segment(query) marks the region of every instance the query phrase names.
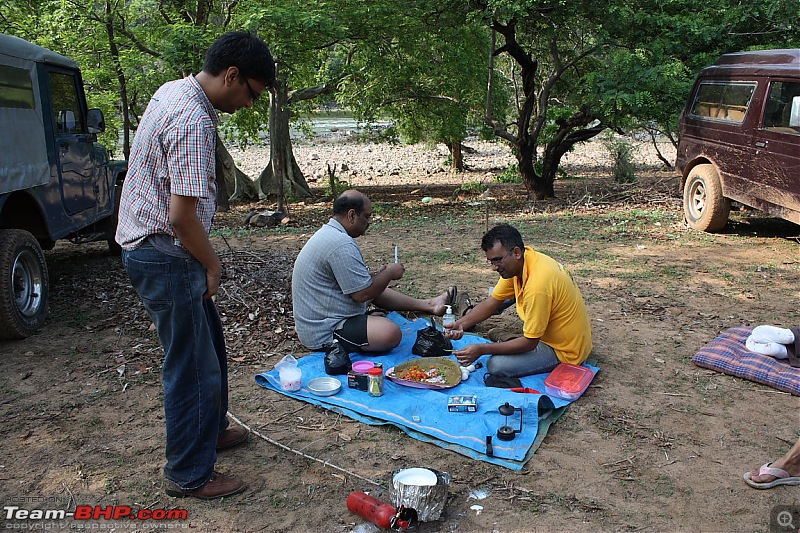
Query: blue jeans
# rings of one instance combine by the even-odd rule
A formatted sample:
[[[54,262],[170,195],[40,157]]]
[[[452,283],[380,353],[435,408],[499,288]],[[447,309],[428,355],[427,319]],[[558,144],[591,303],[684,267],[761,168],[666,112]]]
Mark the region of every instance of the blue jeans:
[[[165,356],[162,373],[166,427],[166,456],[165,477],[183,489],[190,490],[204,485],[211,478],[216,460],[216,443],[219,435],[227,426],[228,389],[226,352],[221,320],[212,299],[202,299],[207,287],[205,267],[193,257],[183,258],[166,254],[146,243],[134,251],[122,251],[123,263],[133,285],[155,325]]]
[[[520,377],[549,372],[553,370],[560,362],[553,348],[546,344],[540,341],[535,349],[525,353],[506,355],[492,355],[488,360],[486,366],[488,373],[499,377]]]

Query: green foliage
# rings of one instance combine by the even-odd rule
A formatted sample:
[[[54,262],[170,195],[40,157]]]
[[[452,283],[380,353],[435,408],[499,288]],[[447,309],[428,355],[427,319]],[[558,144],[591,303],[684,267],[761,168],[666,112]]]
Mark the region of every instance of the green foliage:
[[[379,143],[384,143],[396,145],[401,142],[397,127],[393,125],[386,127],[372,127],[369,125],[359,129],[353,136],[354,140]]]
[[[700,5],[684,0],[675,0],[665,3],[659,0],[640,0],[635,3],[613,2],[596,7],[605,11],[603,30],[614,45],[602,54],[602,68],[596,69],[584,78],[581,92],[588,98],[594,98],[602,114],[613,127],[625,129],[645,124],[657,124],[659,130],[667,132],[676,131],[678,117],[696,75],[700,69],[714,62],[723,53],[753,48],[785,48],[791,42],[798,43],[798,15],[800,8],[799,0],[754,0],[744,3],[733,0],[711,0]]]
[[[632,183],[636,182],[635,167],[633,160],[634,150],[633,146],[629,141],[611,136],[607,136],[603,141],[604,146],[608,151],[612,160],[612,175],[615,181],[622,183]]]
[[[459,188],[459,190],[469,194],[478,194],[482,193],[488,189],[488,187],[485,183],[477,181],[473,181],[462,184]]]
[[[677,115],[682,108],[693,81],[684,64],[678,60],[655,55],[646,50],[625,50],[615,49],[608,52],[606,67],[587,74],[581,80],[580,93],[587,99],[592,99],[599,115],[603,116],[607,123],[617,129],[631,129],[642,123],[650,121],[657,123],[665,131],[675,131],[677,127]]]
[[[391,116],[395,120],[400,138],[407,142],[424,142],[454,144],[465,138],[468,126],[478,122],[474,110],[483,106],[487,72],[483,58],[488,56],[488,32],[473,23],[464,23],[462,14],[453,6],[444,11],[435,3],[418,2],[401,6],[393,16],[394,28],[381,28],[377,39],[370,39],[361,44],[354,66],[359,68],[355,77],[343,80],[337,97],[340,104],[352,108],[358,116],[368,117],[380,114]],[[381,33],[386,34],[387,30],[394,32],[391,36],[380,37]]]
[[[165,67],[177,77],[201,71],[205,52],[217,35],[217,27],[199,27],[187,22],[180,22],[167,27],[164,37],[164,46],[161,53],[161,58]]]
[[[350,184],[345,180],[343,180],[337,177],[333,178],[334,183],[335,191],[332,190],[329,179],[326,179],[326,186],[324,190],[324,195],[331,197],[337,196],[342,192],[351,188]]]
[[[502,183],[522,183],[522,177],[520,173],[518,163],[513,163],[508,166],[502,173],[496,176],[495,181]]]
[[[103,109],[109,128],[102,141],[114,145],[123,107],[129,109],[133,128],[155,89],[165,81],[200,70],[205,49],[217,35],[231,28],[253,30],[269,43],[289,91],[291,109],[297,118],[321,103],[347,106],[367,125],[381,115],[394,117],[397,129],[379,131],[379,139],[454,143],[463,139],[468,130],[477,130],[483,138],[499,134],[531,138],[540,146],[556,138],[561,126],[580,113],[597,118],[602,125],[623,130],[645,125],[667,132],[673,131],[692,81],[699,69],[715,61],[720,54],[740,49],[800,47],[800,0],[712,0],[699,4],[688,0],[582,1],[484,0],[480,2],[321,0],[273,0],[209,0],[205,2],[138,0],[110,3],[75,0],[0,0],[0,31],[19,36],[75,59],[82,67],[90,105]],[[234,114],[221,130],[242,145],[258,141],[269,119],[269,99],[263,98],[251,110]],[[502,35],[497,34],[497,47],[505,51],[494,56],[492,93],[488,94],[491,27],[513,24],[522,53],[537,64],[528,79],[522,79],[519,60],[510,56]],[[306,88],[319,88],[314,105],[298,96]],[[526,85],[535,88],[529,101],[521,96]],[[525,107],[532,110],[529,122],[519,119]],[[127,101],[121,103],[121,78],[127,90]],[[108,42],[107,23],[114,29],[114,43]],[[484,117],[488,97],[491,113]]]
[[[447,157],[442,161],[441,166],[446,169],[452,167],[453,163],[453,158],[451,153],[448,153]]]

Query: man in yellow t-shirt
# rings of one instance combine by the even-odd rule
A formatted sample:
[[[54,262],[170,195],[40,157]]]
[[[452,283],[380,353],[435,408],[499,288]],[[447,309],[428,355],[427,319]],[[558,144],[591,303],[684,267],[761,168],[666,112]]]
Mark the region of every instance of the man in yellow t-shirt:
[[[491,354],[486,367],[490,374],[500,377],[516,377],[549,372],[561,362],[579,364],[586,360],[592,349],[590,320],[581,293],[568,270],[552,258],[525,245],[519,232],[507,223],[493,228],[483,236],[481,246],[491,266],[501,277],[489,298],[476,305],[470,312],[458,320],[447,332],[449,339],[460,339],[466,329],[488,318],[502,306],[504,300],[515,298],[517,312],[523,323],[522,336],[504,342],[469,345],[453,353],[462,365],[468,365],[484,354]]]

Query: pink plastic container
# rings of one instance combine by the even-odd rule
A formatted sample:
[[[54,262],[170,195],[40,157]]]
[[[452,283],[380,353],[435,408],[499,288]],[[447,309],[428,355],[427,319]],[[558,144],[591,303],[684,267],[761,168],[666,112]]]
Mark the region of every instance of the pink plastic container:
[[[357,361],[352,364],[352,371],[359,373],[367,373],[370,369],[374,368],[374,363],[371,361]]]
[[[577,399],[588,387],[594,376],[593,372],[588,368],[577,365],[565,363],[560,363],[548,376],[545,380],[546,393],[551,396],[555,396],[570,401]]]

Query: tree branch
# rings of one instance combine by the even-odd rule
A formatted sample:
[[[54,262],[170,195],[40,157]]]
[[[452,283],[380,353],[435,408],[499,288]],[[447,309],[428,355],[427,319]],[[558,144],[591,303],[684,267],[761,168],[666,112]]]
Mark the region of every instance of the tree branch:
[[[140,51],[153,57],[162,57],[161,53],[151,49],[143,44],[136,35],[129,31],[126,26],[126,22],[124,18],[121,14],[117,13],[117,17],[121,20],[122,26],[116,29],[117,31],[129,39],[133,46]]]

